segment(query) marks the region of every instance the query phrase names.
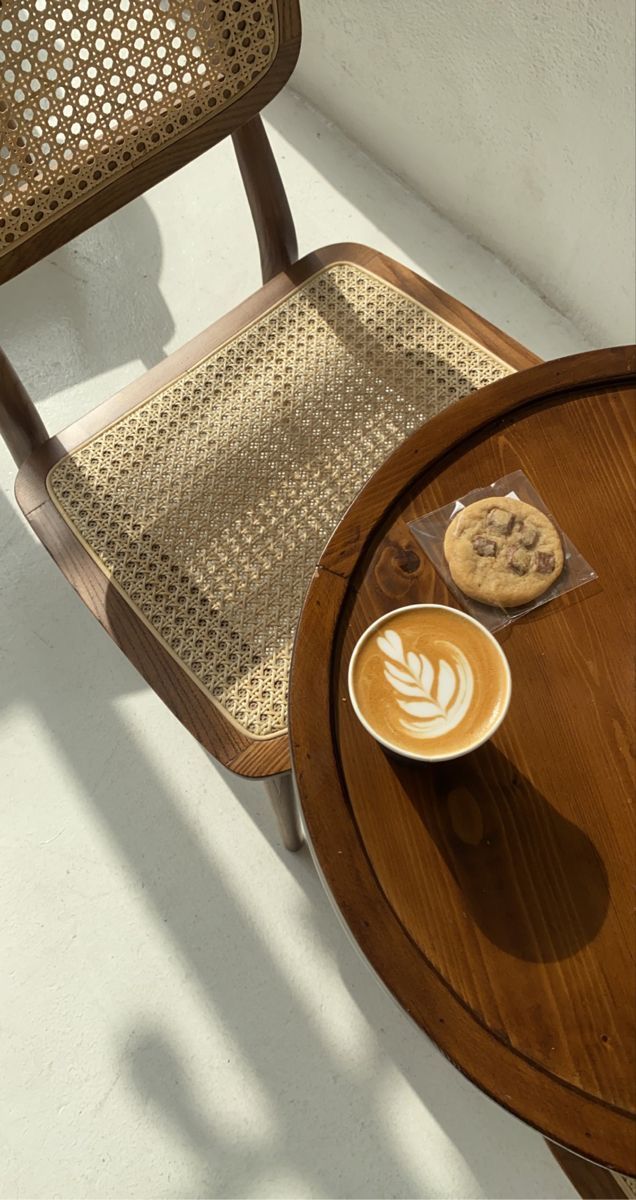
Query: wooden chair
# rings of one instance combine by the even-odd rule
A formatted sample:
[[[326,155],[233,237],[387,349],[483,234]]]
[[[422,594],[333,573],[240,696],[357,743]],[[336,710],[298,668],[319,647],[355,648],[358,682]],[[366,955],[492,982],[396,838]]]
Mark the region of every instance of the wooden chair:
[[[335,245],[297,260],[296,239],[285,192],[258,112],[286,82],[298,55],[301,22],[295,0],[52,0],[11,0],[0,9],[0,278],[6,280],[150,187],[230,133],[256,227],[265,286],[194,340],[65,432],[51,438],[6,358],[0,363],[0,429],[19,467],[15,493],[26,518],[80,596],[158,694],[208,751],[235,773],[268,782],[286,847],[298,848],[300,837],[289,773],[285,699],[294,631],[305,588],[330,529],[366,478],[411,429],[466,392],[538,359],[452,298],[397,263],[363,246]]]

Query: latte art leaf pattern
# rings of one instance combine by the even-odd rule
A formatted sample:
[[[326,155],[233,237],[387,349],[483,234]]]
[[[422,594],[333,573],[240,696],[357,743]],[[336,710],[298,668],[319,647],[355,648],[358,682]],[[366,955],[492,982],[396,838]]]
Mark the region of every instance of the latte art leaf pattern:
[[[472,700],[474,685],[473,672],[465,656],[459,648],[450,642],[442,643],[446,657],[438,659],[436,666],[423,654],[410,650],[405,653],[402,638],[395,630],[387,629],[377,639],[377,645],[384,657],[384,676],[394,689],[396,702],[411,720],[400,717],[400,725],[415,737],[425,739],[439,736],[456,728],[466,714]]]

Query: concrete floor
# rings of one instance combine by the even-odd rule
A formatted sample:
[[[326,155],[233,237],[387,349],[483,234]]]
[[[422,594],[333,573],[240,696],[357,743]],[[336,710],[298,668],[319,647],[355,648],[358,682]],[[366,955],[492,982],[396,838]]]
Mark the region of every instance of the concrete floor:
[[[3,1197],[574,1197],[538,1136],[494,1105],[451,1067],[381,989],[342,931],[305,851],[294,857],[282,851],[263,791],[219,771],[151,692],[79,602],[18,515],[12,496],[13,464],[0,446],[0,799],[2,950],[1,1000],[0,1185]],[[61,429],[228,309],[259,284],[256,248],[229,145],[213,151],[1,290],[1,337],[51,429]],[[290,93],[269,108],[269,124],[296,216],[301,251],[342,238],[367,242],[417,268],[547,358],[585,348],[583,337],[489,255],[457,233]]]

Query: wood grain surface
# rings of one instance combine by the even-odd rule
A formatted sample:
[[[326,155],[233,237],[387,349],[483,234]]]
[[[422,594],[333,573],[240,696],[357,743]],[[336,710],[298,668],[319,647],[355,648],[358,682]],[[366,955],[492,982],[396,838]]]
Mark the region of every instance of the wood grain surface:
[[[256,779],[281,774],[291,768],[287,734],[266,741],[254,739],[234,726],[198,686],[125,601],[75,537],[52,502],[46,488],[46,475],[57,460],[163,387],[245,327],[326,264],[344,260],[357,263],[386,278],[466,332],[518,369],[536,363],[536,357],[456,300],[392,260],[372,250],[352,244],[341,244],[319,250],[287,268],[242,304],[132,384],[35,451],[22,466],[16,484],[16,497],[34,530],[85,603],[156,692],[209,752],[234,772]]]
[[[634,632],[633,473],[636,349],[626,348],[573,357],[505,379],[453,406],[409,438],[359,495],[324,552],[301,617],[292,672],[291,741],[304,820],[324,878],[363,952],[399,1001],[462,1070],[500,1102],[565,1147],[627,1173],[636,1173],[634,1014],[636,1010],[634,768],[629,746],[634,726],[633,655]],[[346,670],[356,639],[377,616],[398,606],[428,601],[455,603],[408,530],[407,522],[516,469],[524,470],[573,542],[598,573],[599,580],[546,605],[506,629],[501,639],[512,667],[513,691],[509,715],[492,742],[463,759],[428,767],[386,754],[358,722],[347,699]]]

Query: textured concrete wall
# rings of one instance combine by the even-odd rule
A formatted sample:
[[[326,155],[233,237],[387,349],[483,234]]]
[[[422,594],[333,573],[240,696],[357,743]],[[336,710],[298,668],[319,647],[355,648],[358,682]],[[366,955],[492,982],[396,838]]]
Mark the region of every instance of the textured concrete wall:
[[[345,0],[304,0],[304,43],[293,85],[384,165],[390,168],[453,221],[499,255],[598,344],[634,340],[634,198],[634,0]]]

